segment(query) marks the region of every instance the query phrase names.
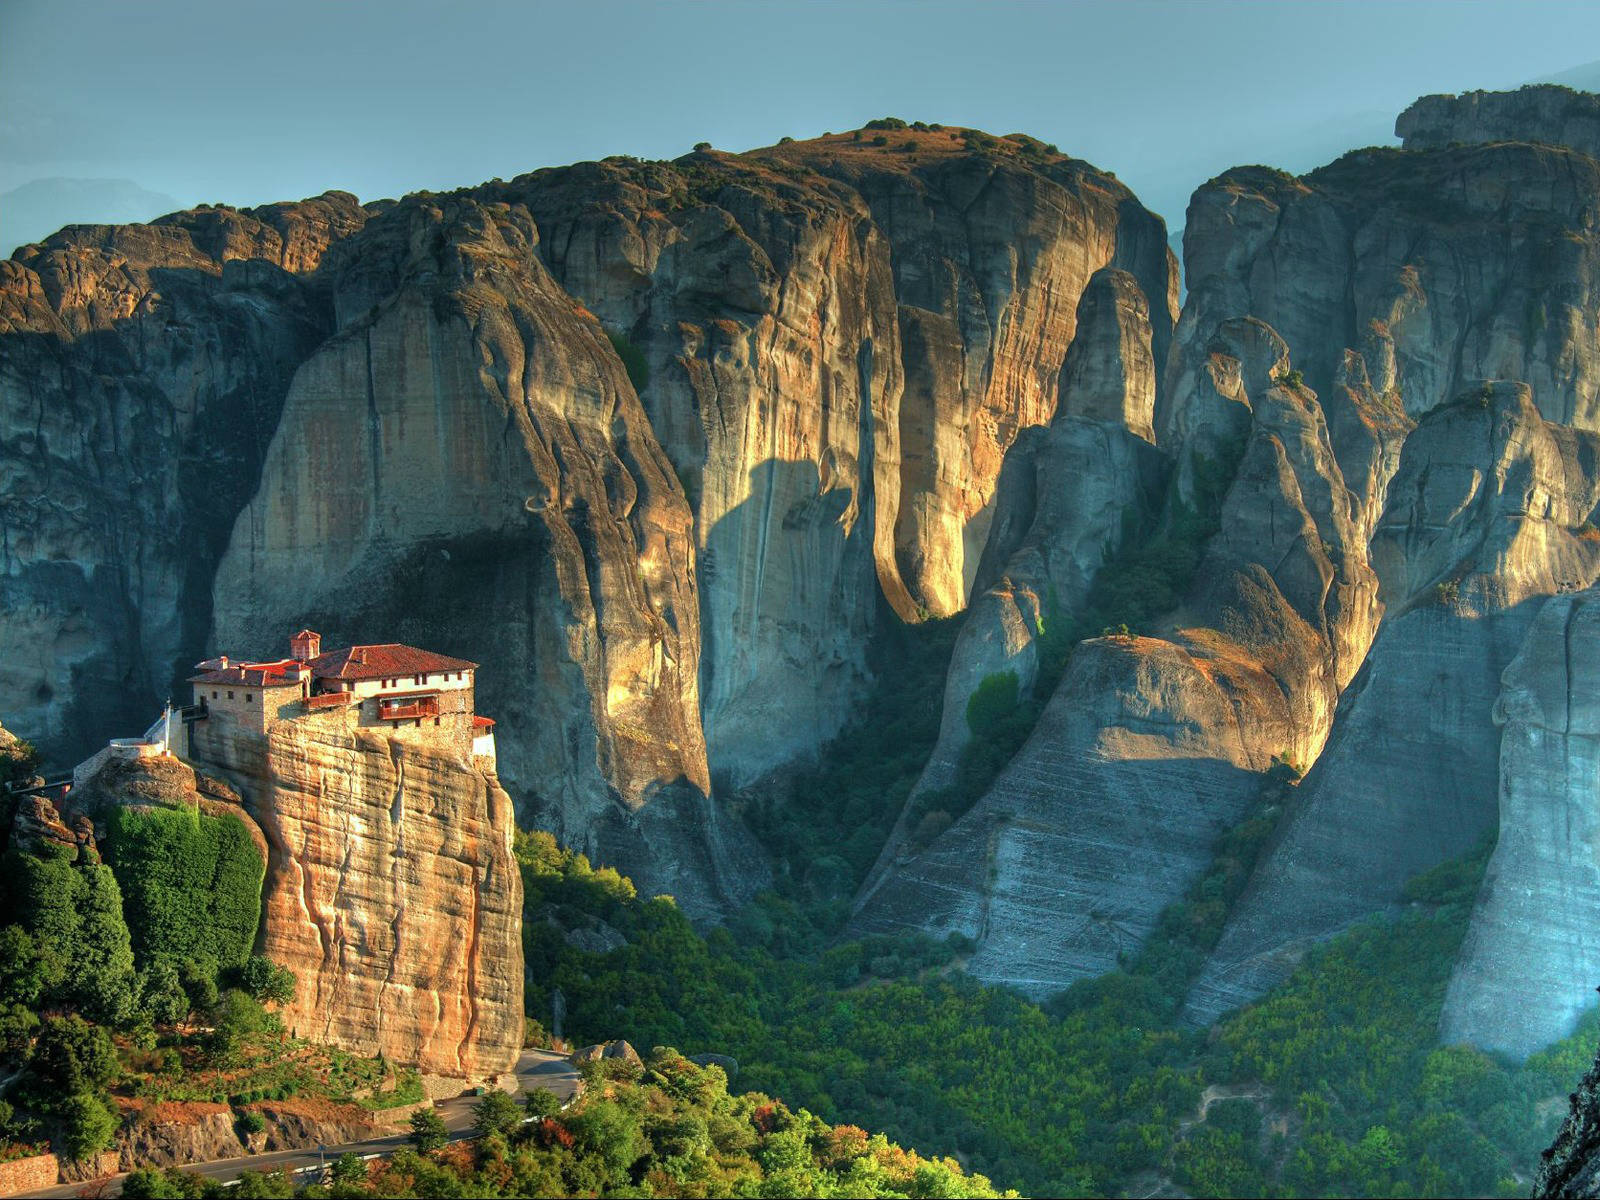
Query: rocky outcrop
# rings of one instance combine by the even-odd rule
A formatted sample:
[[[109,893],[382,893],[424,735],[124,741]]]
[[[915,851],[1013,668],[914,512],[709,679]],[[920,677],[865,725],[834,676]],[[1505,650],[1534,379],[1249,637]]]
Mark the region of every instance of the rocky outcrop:
[[[200,1102],[160,1102],[143,1104],[130,1114],[117,1136],[118,1169],[125,1171],[189,1165],[253,1154],[323,1146],[337,1146],[374,1137],[378,1134],[371,1114],[357,1106],[313,1101],[289,1101],[251,1105],[244,1109],[260,1116],[265,1127],[259,1132],[241,1136],[238,1124],[239,1112],[224,1104]]]
[[[1493,719],[1500,726],[1498,838],[1446,996],[1440,1023],[1442,1041],[1465,1042],[1521,1058],[1571,1033],[1579,1017],[1594,1004],[1593,980],[1600,978],[1600,934],[1593,919],[1600,903],[1600,689],[1600,591],[1592,588],[1576,595],[1553,597],[1542,606],[1520,651],[1503,674]]]
[[[916,791],[948,786],[970,734],[965,716],[969,699],[985,679],[1005,671],[1016,674],[1022,695],[1030,693],[1039,669],[1038,639],[1049,622],[1070,629],[1102,564],[1156,507],[1169,464],[1150,446],[1156,391],[1151,328],[1145,296],[1131,274],[1109,267],[1094,276],[1080,301],[1077,334],[1063,367],[1060,406],[1048,430],[1028,432],[1012,449],[996,495],[995,516],[978,575],[980,589],[960,630],[947,675],[939,739]],[[885,852],[893,854],[898,838],[892,838]]]
[[[1294,807],[1233,913],[1188,1002],[1189,1018],[1203,1023],[1262,992],[1287,975],[1306,947],[1397,901],[1408,878],[1447,859],[1466,854],[1495,829],[1499,739],[1492,717],[1502,678],[1545,597],[1586,587],[1600,574],[1600,541],[1588,523],[1600,498],[1600,438],[1542,420],[1525,385],[1481,386],[1424,418],[1406,444],[1371,551],[1388,615],[1359,676],[1343,699],[1327,747],[1297,791]]]
[[[1508,143],[1426,151],[1359,150],[1301,178],[1257,166],[1232,169],[1197,190],[1189,206],[1185,234],[1186,279],[1190,290],[1177,338],[1245,313],[1270,323],[1286,340],[1296,364],[1319,395],[1327,396],[1355,352],[1373,393],[1415,418],[1450,400],[1478,378],[1516,379],[1530,384],[1544,417],[1585,428],[1600,430],[1600,238],[1593,198],[1600,186],[1600,162],[1568,148]]]
[[[539,236],[525,210],[455,197],[408,200],[379,216],[327,266],[341,329],[299,370],[254,497],[241,516],[215,581],[215,644],[230,649],[266,648],[290,627],[309,622],[336,638],[410,639],[480,662],[479,707],[496,716],[501,768],[521,793],[527,816],[606,861],[619,862],[659,891],[670,881],[696,916],[738,901],[760,877],[712,810],[698,699],[699,617],[691,520],[681,489],[602,327],[554,284],[534,250]]]
[[[866,676],[865,646],[884,600],[903,617],[957,612],[967,601],[989,525],[1002,459],[1021,429],[1048,422],[1057,407],[1061,366],[1075,333],[1077,303],[1095,269],[1111,264],[1131,271],[1144,295],[1157,356],[1170,336],[1174,279],[1161,224],[1111,178],[1024,140],[991,139],[959,130],[898,131],[889,150],[857,135],[836,135],[737,156],[703,151],[672,164],[604,163],[532,174],[507,185],[541,227],[540,253],[558,280],[639,355],[649,374],[640,395],[695,507],[703,636],[702,707],[712,768],[735,784],[822,745],[848,714]]]
[[[988,527],[1002,458],[1020,431],[1052,418],[1081,294],[1100,267],[1128,270],[1142,296],[1154,362],[1170,337],[1176,279],[1161,223],[1112,178],[1032,141],[957,130],[908,130],[888,139],[843,135],[736,156],[704,151],[670,164],[612,160],[363,208],[344,194],[243,212],[208,208],[143,227],[68,230],[1,268],[3,525],[0,686],[22,701],[9,715],[62,762],[81,756],[107,735],[142,727],[172,681],[206,651],[264,654],[300,623],[350,642],[403,639],[481,662],[481,707],[497,718],[501,769],[525,816],[709,918],[731,911],[767,878],[748,838],[709,801],[712,768],[735,782],[817,749],[847,717],[867,678],[866,644],[881,613],[951,612],[965,603]]]
[[[1340,688],[1353,676],[1377,623],[1377,588],[1320,407],[1311,392],[1288,383],[1289,362],[1280,338],[1256,321],[1219,327],[1200,357],[1214,386],[1190,388],[1194,402],[1217,405],[1214,415],[1195,414],[1191,443],[1179,455],[1202,464],[1210,432],[1242,424],[1246,441],[1231,456],[1238,467],[1208,486],[1206,467],[1188,484],[1197,503],[1210,487],[1224,487],[1198,569],[1181,605],[1148,636],[1094,638],[1079,645],[1027,744],[978,803],[924,853],[888,868],[859,908],[855,928],[865,931],[911,928],[961,932],[979,943],[967,966],[976,976],[1042,994],[1112,967],[1150,932],[1159,914],[1207,864],[1215,835],[1240,817],[1277,759],[1314,759],[1329,728]],[[1172,508],[1167,533],[1203,537],[1197,526],[1176,524],[1182,508]]]
[[[368,214],[346,193],[330,193],[313,201],[248,210],[206,209],[171,216],[147,226],[70,227],[0,266],[0,607],[0,687],[10,721],[57,763],[79,760],[108,736],[143,728],[173,684],[176,670],[200,657],[211,627],[211,580],[236,514],[253,491],[295,367],[330,331],[327,300],[308,276],[331,245],[361,227]]]
[[[509,1070],[520,1048],[522,1028],[521,878],[511,853],[512,803],[493,775],[445,752],[346,725],[342,714],[323,713],[271,724],[264,744],[213,750],[252,801],[251,809],[270,846],[258,951],[297,974],[297,995],[281,1014],[290,1033],[442,1075],[481,1079]]]
[[[1552,1145],[1543,1152],[1531,1195],[1542,1200],[1592,1200],[1600,1195],[1600,1059],[1571,1094],[1569,1113]]]
[[[1600,95],[1556,85],[1530,85],[1513,92],[1472,91],[1459,95],[1440,94],[1421,97],[1397,117],[1395,131],[1407,150],[1438,150],[1458,145],[1520,141],[1545,143],[1573,148],[1595,158],[1600,158]]]

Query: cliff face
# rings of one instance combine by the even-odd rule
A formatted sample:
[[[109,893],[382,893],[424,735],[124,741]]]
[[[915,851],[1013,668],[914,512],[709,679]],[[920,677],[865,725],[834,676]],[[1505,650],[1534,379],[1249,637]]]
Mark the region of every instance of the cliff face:
[[[1600,717],[1596,682],[1600,677],[1600,597],[1593,588],[1575,595],[1553,597],[1542,606],[1519,653],[1505,670],[1493,718],[1500,727],[1498,839],[1445,1000],[1440,1032],[1444,1042],[1465,1042],[1523,1057],[1571,1033],[1579,1017],[1594,1004],[1594,979],[1600,978],[1600,940],[1593,917],[1600,903]]]
[[[1313,388],[1325,395],[1354,350],[1376,394],[1394,397],[1413,418],[1447,402],[1477,379],[1518,379],[1530,385],[1544,417],[1584,428],[1600,429],[1600,238],[1593,198],[1600,183],[1600,162],[1575,150],[1520,142],[1416,152],[1389,150],[1356,151],[1302,178],[1256,167],[1232,169],[1197,190],[1189,206],[1184,246],[1189,294],[1181,324],[1203,328],[1228,317],[1251,314],[1277,328]]]
[[[1532,85],[1513,92],[1470,92],[1459,95],[1430,95],[1418,99],[1397,117],[1395,131],[1406,149],[1429,150],[1449,148],[1454,145],[1518,141],[1531,141],[1570,147],[1600,159],[1600,96],[1555,85]]]
[[[253,491],[294,369],[330,329],[327,298],[307,277],[333,242],[359,228],[367,216],[350,195],[332,192],[317,200],[240,212],[208,208],[143,226],[70,228],[0,264],[0,611],[0,685],[10,721],[59,760],[74,761],[113,734],[142,729],[174,681],[175,668],[199,657],[209,636],[211,580],[235,516]]]
[[[670,164],[605,163],[536,173],[507,185],[541,227],[540,253],[560,283],[638,351],[649,372],[641,397],[665,450],[688,485],[700,562],[703,714],[712,767],[736,783],[817,747],[841,725],[866,676],[864,648],[884,600],[903,617],[956,612],[966,604],[989,528],[1001,462],[1021,429],[1047,423],[1057,408],[1062,363],[1075,334],[1077,303],[1095,269],[1125,267],[1148,298],[1148,338],[1162,354],[1171,332],[1174,279],[1161,224],[1110,177],[1027,142],[968,139],[964,131],[901,131],[887,150],[842,134],[736,157],[707,151]]]
[[[61,758],[144,724],[177,673],[204,653],[269,654],[288,628],[311,623],[337,641],[408,640],[483,663],[481,705],[499,721],[501,768],[525,815],[705,917],[728,913],[766,879],[751,842],[709,802],[711,772],[736,782],[813,751],[844,722],[866,679],[865,645],[882,613],[952,612],[965,603],[989,524],[1002,458],[1021,430],[1052,418],[1080,298],[1095,270],[1122,267],[1140,295],[1153,363],[1170,339],[1175,279],[1162,225],[1113,179],[1026,139],[905,129],[890,147],[846,134],[739,156],[700,152],[668,165],[613,160],[362,208],[346,195],[243,213],[210,209],[139,228],[70,230],[4,268],[7,350],[0,468],[6,475],[4,685],[24,699],[13,721]]]
[[[1518,651],[1544,596],[1587,587],[1600,571],[1600,545],[1584,527],[1600,498],[1596,437],[1542,420],[1526,387],[1510,384],[1475,390],[1425,418],[1407,441],[1372,548],[1388,616],[1358,679],[1344,698],[1327,748],[1298,790],[1294,807],[1238,904],[1189,1000],[1189,1016],[1205,1022],[1285,978],[1305,947],[1398,900],[1406,879],[1438,863],[1467,853],[1495,828],[1500,739],[1492,722],[1502,672]]]
[[[510,1070],[522,1045],[521,877],[510,847],[515,826],[511,800],[494,775],[452,754],[347,725],[343,713],[322,713],[272,723],[265,738],[239,737],[209,740],[203,770],[220,770],[235,782],[269,847],[258,951],[296,972],[297,996],[281,1016],[292,1033],[448,1076],[480,1078]]]
[[[912,927],[961,932],[979,942],[967,968],[983,978],[1045,994],[1078,977],[1107,970],[1149,933],[1159,913],[1207,865],[1215,832],[1240,818],[1276,758],[1313,759],[1327,734],[1339,690],[1354,672],[1377,625],[1376,585],[1321,408],[1310,392],[1281,383],[1290,367],[1281,339],[1259,322],[1241,321],[1216,329],[1199,356],[1208,384],[1185,392],[1217,411],[1195,417],[1189,442],[1174,449],[1183,461],[1204,460],[1203,450],[1234,439],[1233,470],[1220,500],[1215,527],[1182,605],[1149,637],[1101,637],[1080,644],[1028,742],[983,798],[927,851],[887,866],[855,916],[862,932]]]

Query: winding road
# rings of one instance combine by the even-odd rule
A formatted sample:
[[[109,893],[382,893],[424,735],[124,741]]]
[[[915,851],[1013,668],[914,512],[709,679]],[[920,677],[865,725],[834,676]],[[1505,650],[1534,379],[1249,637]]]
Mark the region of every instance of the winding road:
[[[245,1171],[275,1171],[286,1168],[291,1174],[310,1174],[344,1154],[353,1153],[366,1158],[386,1157],[409,1144],[408,1134],[402,1133],[334,1146],[273,1152],[182,1165],[184,1170],[225,1183],[238,1179]],[[523,1050],[515,1068],[519,1086],[526,1091],[541,1088],[551,1091],[565,1103],[577,1095],[579,1075],[565,1055],[545,1050]],[[455,1142],[472,1136],[472,1108],[478,1098],[468,1095],[438,1102],[435,1106]],[[87,1182],[63,1185],[31,1194],[43,1197],[74,1197],[85,1192],[98,1196],[120,1196],[123,1174]]]

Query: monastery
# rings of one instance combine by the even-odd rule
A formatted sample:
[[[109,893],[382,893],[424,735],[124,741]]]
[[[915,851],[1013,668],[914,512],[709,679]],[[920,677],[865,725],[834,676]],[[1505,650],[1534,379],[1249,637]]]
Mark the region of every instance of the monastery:
[[[289,639],[289,656],[272,662],[235,661],[223,656],[198,663],[192,677],[193,703],[181,713],[188,731],[187,748],[163,738],[179,755],[225,764],[235,757],[239,740],[260,741],[274,722],[317,717],[380,730],[398,739],[494,760],[493,720],[474,714],[474,675],[477,664],[401,644],[358,645],[323,653],[319,633],[303,629]]]

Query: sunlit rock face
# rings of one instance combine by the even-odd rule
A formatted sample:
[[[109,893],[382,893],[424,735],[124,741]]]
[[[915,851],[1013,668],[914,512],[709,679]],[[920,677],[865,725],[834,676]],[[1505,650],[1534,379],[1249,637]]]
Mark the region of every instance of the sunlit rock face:
[[[333,640],[409,640],[480,662],[479,707],[496,718],[501,767],[529,817],[661,891],[670,879],[695,915],[713,915],[742,898],[761,875],[741,871],[712,810],[698,702],[699,620],[689,506],[601,326],[553,283],[535,252],[537,233],[525,211],[453,197],[406,201],[381,215],[329,267],[340,328],[299,370],[254,497],[241,515],[215,582],[215,646],[264,654],[288,629],[312,623]],[[693,819],[652,823],[656,838],[641,836],[639,811],[655,801]]]
[[[1444,1042],[1464,1042],[1522,1057],[1571,1033],[1580,1015],[1594,1005],[1594,979],[1600,978],[1600,930],[1594,915],[1600,908],[1600,593],[1591,588],[1579,594],[1552,598],[1543,604],[1520,651],[1503,674],[1493,718],[1500,727],[1498,839],[1445,1000],[1439,1031]]]
[[[865,646],[885,607],[906,619],[953,613],[966,605],[989,528],[1002,460],[1021,430],[1049,422],[1057,407],[1063,363],[1076,330],[1078,302],[1097,268],[1125,267],[1148,296],[1144,355],[1162,354],[1170,337],[1175,279],[1161,224],[1113,180],[1084,164],[1001,140],[980,151],[955,131],[899,132],[890,150],[840,135],[739,156],[702,152],[670,164],[605,163],[531,174],[507,186],[541,226],[540,254],[563,286],[638,350],[650,373],[642,401],[695,506],[703,639],[701,703],[712,769],[740,784],[785,760],[814,752],[844,721],[866,680]]]
[[[1281,338],[1260,322],[1230,322],[1211,332],[1191,359],[1204,380],[1182,381],[1181,392],[1195,409],[1182,424],[1190,441],[1174,447],[1174,457],[1192,462],[1232,443],[1212,535],[1182,606],[1153,637],[1102,637],[1080,644],[1025,747],[972,809],[926,850],[888,865],[871,884],[854,921],[861,932],[916,927],[961,932],[979,943],[967,966],[974,974],[1040,995],[1112,967],[1150,933],[1159,914],[1207,865],[1215,835],[1236,821],[1261,789],[1275,758],[1314,759],[1329,729],[1340,688],[1354,672],[1378,622],[1377,585],[1317,397],[1285,382],[1290,363]],[[1174,471],[1172,488],[1202,488]]]
[[[1522,646],[1534,616],[1547,596],[1588,587],[1600,570],[1600,543],[1585,526],[1600,501],[1600,438],[1543,420],[1526,386],[1505,384],[1479,387],[1424,418],[1407,441],[1371,551],[1388,616],[1359,675],[1344,696],[1326,748],[1298,790],[1285,826],[1257,870],[1189,998],[1188,1015],[1201,1023],[1258,995],[1286,976],[1308,946],[1399,900],[1405,881],[1429,867],[1469,852],[1496,828],[1501,738],[1493,717],[1503,672]]]
[[[1600,162],[1576,150],[1521,141],[1413,152],[1375,149],[1353,152],[1301,178],[1259,167],[1234,168],[1196,190],[1184,232],[1189,297],[1181,323],[1209,326],[1217,320],[1250,313],[1275,327],[1317,393],[1326,395],[1354,350],[1375,393],[1392,397],[1413,418],[1449,401],[1477,379],[1515,379],[1529,384],[1544,417],[1584,428],[1600,428],[1600,231],[1594,220],[1593,197],[1600,188]]]

